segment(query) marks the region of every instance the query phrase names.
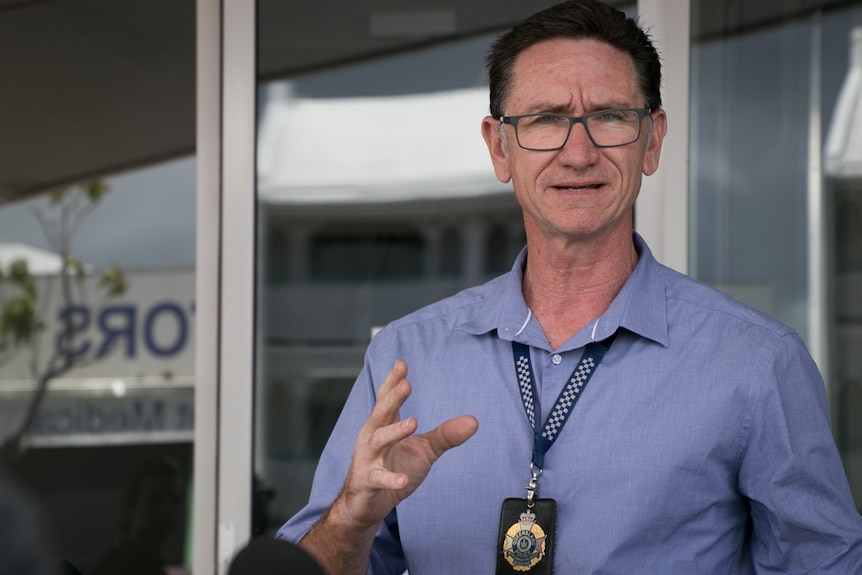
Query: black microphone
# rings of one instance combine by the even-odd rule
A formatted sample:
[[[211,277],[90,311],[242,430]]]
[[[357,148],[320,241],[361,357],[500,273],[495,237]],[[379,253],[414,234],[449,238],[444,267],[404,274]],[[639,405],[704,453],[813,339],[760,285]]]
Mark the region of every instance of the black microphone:
[[[267,537],[262,537],[252,541],[235,556],[229,568],[228,575],[326,575],[322,568],[307,552],[291,542]]]

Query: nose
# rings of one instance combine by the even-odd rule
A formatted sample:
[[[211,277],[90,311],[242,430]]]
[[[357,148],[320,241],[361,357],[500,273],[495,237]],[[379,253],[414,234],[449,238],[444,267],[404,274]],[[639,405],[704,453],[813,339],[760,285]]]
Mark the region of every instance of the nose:
[[[599,156],[599,150],[591,140],[586,130],[586,126],[581,123],[576,122],[571,128],[568,139],[564,145],[559,151],[559,159],[575,167],[589,166],[595,162]]]

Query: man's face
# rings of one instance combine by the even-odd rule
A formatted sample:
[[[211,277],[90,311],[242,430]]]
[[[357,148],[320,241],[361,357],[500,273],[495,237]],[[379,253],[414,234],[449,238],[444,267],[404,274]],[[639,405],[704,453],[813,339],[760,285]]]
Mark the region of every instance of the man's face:
[[[657,169],[662,139],[666,131],[666,119],[663,109],[651,113],[653,126],[649,128],[650,118],[643,118],[640,138],[632,144],[611,148],[598,148],[591,142],[582,124],[575,124],[564,147],[554,151],[529,151],[518,147],[513,126],[504,125],[505,139],[500,136],[498,119],[487,117],[483,123],[483,135],[488,145],[497,177],[504,182],[512,181],[516,197],[523,209],[528,238],[540,237],[552,241],[578,241],[617,232],[630,235],[632,226],[632,207],[639,192],[642,174],[650,175]],[[600,41],[589,40],[555,39],[537,44],[525,50],[516,60],[505,115],[556,113],[577,116],[609,108],[643,108],[646,102],[637,85],[635,70],[630,56]]]

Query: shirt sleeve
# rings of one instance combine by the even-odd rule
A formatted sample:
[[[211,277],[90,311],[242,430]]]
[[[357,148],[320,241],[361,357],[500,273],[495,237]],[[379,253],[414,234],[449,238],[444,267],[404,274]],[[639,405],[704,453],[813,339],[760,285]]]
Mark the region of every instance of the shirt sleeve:
[[[297,543],[320,518],[341,491],[351,461],[358,432],[369,416],[376,400],[376,391],[367,356],[366,363],[355,382],[331,435],[322,453],[315,472],[308,504],[278,530],[276,537]],[[382,523],[377,533],[369,562],[368,575],[401,575],[407,569],[398,536],[397,515],[394,509]]]
[[[846,477],[831,431],[825,387],[817,368],[797,334],[788,333],[772,342],[771,356],[767,348],[762,368],[755,366],[749,427],[745,438],[739,476],[739,490],[748,499],[752,521],[751,544],[752,559],[757,572],[795,574],[808,573],[835,574],[862,573],[862,520],[855,508]]]

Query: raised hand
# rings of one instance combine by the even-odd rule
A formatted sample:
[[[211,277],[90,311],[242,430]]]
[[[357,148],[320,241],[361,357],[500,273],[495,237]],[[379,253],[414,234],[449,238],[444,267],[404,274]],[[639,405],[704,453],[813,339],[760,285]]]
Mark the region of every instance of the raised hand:
[[[398,503],[413,493],[426,477],[432,466],[447,450],[462,444],[476,432],[479,423],[473,416],[465,415],[448,420],[427,433],[415,434],[418,424],[415,418],[400,419],[400,408],[410,395],[411,386],[407,378],[407,364],[399,359],[380,387],[372,413],[358,433],[351,464],[341,493],[326,513],[300,544],[312,553],[330,574],[364,573],[374,536],[380,523]]]
[[[400,419],[399,410],[410,394],[411,386],[407,378],[407,364],[399,359],[382,384],[375,406],[369,418],[358,434],[352,462],[341,496],[345,505],[345,511],[356,524],[377,526],[396,504],[408,496],[421,484],[435,461],[447,450],[462,444],[474,434],[478,426],[476,419],[466,415],[446,421],[432,431],[414,435],[418,425],[415,418]]]

